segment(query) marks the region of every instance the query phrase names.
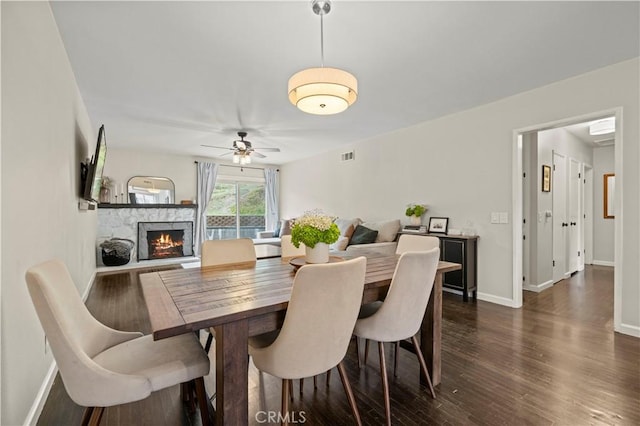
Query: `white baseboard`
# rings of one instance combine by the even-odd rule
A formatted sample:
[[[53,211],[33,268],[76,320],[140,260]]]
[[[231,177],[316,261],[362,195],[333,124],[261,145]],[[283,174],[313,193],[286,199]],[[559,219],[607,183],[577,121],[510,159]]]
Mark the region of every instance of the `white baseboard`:
[[[58,371],[57,366],[54,359],[51,364],[49,369],[42,384],[30,409],[24,422],[24,426],[34,426],[36,425],[47,399],[55,378]]]
[[[540,292],[544,290],[553,286],[553,280],[549,280],[549,281],[540,284],[534,285],[526,284],[528,285],[523,285],[523,290],[525,290],[539,293]]]
[[[640,326],[636,326],[627,324],[620,324],[619,329],[618,327],[615,331],[617,332],[635,337],[639,337],[640,339]]]
[[[493,303],[500,305],[511,307],[514,307],[514,301],[511,299],[501,297],[489,294],[478,292],[477,295],[477,299]]]
[[[592,263],[594,265],[603,266],[607,266],[614,267],[615,265],[614,261],[607,261],[597,260],[593,260]]]
[[[87,302],[86,301],[94,283],[96,277],[97,271],[94,271],[89,280],[89,282],[82,296],[82,298],[83,302]]]

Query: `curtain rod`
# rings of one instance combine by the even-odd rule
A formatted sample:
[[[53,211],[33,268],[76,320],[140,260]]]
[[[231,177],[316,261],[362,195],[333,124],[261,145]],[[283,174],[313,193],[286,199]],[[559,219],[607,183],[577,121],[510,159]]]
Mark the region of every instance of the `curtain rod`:
[[[264,170],[265,168],[254,167],[246,166],[239,166],[223,164],[219,164],[220,166],[227,167],[236,168],[247,169]],[[196,161],[194,161],[194,164],[198,164],[199,163],[196,159]],[[279,172],[279,169],[277,169],[275,170]]]

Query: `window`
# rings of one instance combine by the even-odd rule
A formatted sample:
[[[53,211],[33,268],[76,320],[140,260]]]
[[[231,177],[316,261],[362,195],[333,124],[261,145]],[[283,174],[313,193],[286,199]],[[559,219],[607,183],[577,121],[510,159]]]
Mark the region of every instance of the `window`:
[[[207,208],[207,239],[256,238],[256,232],[265,230],[265,182],[232,181],[219,180],[216,184],[211,199]]]

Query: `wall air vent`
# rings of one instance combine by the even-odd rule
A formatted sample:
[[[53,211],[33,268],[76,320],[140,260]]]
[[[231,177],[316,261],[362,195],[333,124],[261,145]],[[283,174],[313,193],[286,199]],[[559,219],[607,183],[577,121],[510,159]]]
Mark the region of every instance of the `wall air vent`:
[[[355,159],[354,151],[350,151],[341,154],[341,162],[352,161]]]

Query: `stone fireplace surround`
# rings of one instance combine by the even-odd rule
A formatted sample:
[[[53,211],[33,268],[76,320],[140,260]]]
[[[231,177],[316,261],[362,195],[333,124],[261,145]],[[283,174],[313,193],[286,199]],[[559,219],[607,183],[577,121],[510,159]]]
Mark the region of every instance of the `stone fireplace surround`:
[[[130,263],[136,263],[135,255],[138,250],[138,222],[182,222],[189,221],[193,222],[195,227],[196,205],[147,205],[149,206],[118,204],[99,204],[98,209],[98,224],[96,248],[96,259],[98,268],[103,266],[101,252],[99,245],[102,241],[112,238],[125,238],[134,241],[135,245],[132,251],[132,259]],[[153,259],[141,263],[155,262]],[[178,260],[186,258],[175,258],[171,260]]]

